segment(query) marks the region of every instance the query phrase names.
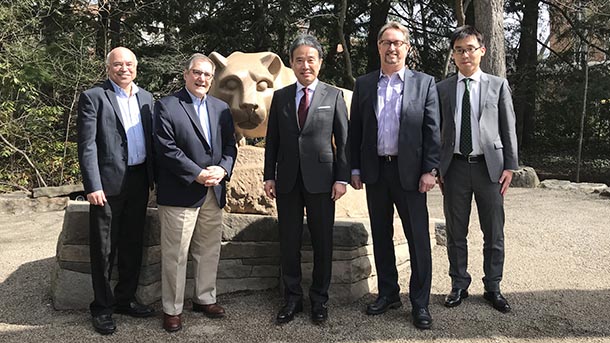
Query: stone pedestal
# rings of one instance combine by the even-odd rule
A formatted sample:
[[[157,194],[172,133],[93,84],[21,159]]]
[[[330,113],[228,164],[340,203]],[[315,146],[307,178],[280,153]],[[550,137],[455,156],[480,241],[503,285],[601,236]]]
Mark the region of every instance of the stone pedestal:
[[[269,216],[225,213],[221,252],[217,280],[217,294],[251,290],[263,290],[279,287],[280,263],[277,221],[275,217]],[[72,309],[86,309],[93,298],[90,274],[88,237],[89,225],[88,214],[89,204],[85,202],[70,201],[65,212],[63,228],[58,240],[55,266],[52,271],[51,290],[54,307],[59,310]],[[369,224],[367,218],[346,221],[336,220],[334,231],[333,276],[329,292],[333,302],[346,304],[376,290],[377,283]],[[160,229],[156,208],[148,208],[142,266],[137,297],[142,303],[149,304],[161,299],[161,268]],[[308,231],[305,226],[302,252],[303,288],[307,290],[310,283],[313,256]],[[408,266],[408,247],[400,226],[400,221],[396,220],[395,248],[398,269]],[[192,266],[189,258],[187,274],[186,298],[190,298],[193,291]],[[116,268],[112,276],[116,280]]]

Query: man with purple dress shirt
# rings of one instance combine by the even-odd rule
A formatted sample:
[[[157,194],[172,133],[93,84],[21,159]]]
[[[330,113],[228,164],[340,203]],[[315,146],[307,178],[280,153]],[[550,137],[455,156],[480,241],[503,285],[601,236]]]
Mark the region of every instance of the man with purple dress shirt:
[[[366,184],[366,193],[374,247],[375,261],[378,278],[378,299],[367,307],[366,314],[376,315],[401,306],[393,240],[394,228],[393,224],[394,206],[397,208],[409,246],[411,269],[409,296],[412,304],[412,319],[415,326],[421,329],[429,329],[433,321],[428,309],[430,293],[432,268],[426,193],[434,187],[439,164],[440,144],[438,101],[434,78],[428,75],[410,70],[405,67],[405,60],[409,46],[409,32],[404,26],[396,22],[390,22],[382,27],[378,35],[378,48],[382,68],[357,79],[352,100],[349,133],[352,172],[351,185],[356,189],[362,189],[362,184]]]

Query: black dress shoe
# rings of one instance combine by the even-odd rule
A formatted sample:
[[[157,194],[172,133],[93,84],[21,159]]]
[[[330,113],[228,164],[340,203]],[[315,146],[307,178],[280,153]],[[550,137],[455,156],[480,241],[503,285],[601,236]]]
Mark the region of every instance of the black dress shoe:
[[[462,300],[467,298],[468,296],[468,291],[465,289],[457,288],[453,288],[450,293],[446,296],[444,304],[447,307],[455,307],[461,304]]]
[[[145,317],[149,317],[155,315],[155,310],[148,306],[139,303],[135,301],[132,301],[127,304],[121,305],[116,305],[114,311],[116,313],[128,315],[134,317],[138,317],[140,318]]]
[[[101,314],[103,315],[93,316],[92,319],[92,323],[95,330],[102,335],[106,335],[111,334],[115,332],[116,328],[115,322],[110,314]]]
[[[412,312],[413,319],[413,323],[417,328],[422,329],[430,329],[432,324],[432,318],[428,308],[419,308],[415,309],[415,307]]]
[[[296,313],[302,312],[303,308],[302,301],[288,301],[282,308],[278,313],[276,319],[276,324],[282,324],[287,323],[293,320]]]
[[[505,313],[510,312],[511,308],[507,301],[502,295],[500,292],[485,292],[484,295],[484,299],[491,303],[494,308],[499,311],[503,313]]]
[[[402,302],[398,296],[392,297],[381,296],[376,299],[376,301],[372,303],[367,305],[366,314],[371,315],[376,315],[384,313],[389,309],[396,309],[402,307]]]
[[[314,323],[319,324],[325,322],[328,318],[328,311],[327,304],[323,303],[312,303],[311,312],[311,318]]]

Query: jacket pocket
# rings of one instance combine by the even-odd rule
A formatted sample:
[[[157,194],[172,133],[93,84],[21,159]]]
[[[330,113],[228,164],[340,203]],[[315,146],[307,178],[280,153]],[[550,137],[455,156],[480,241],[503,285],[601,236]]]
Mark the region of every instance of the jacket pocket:
[[[334,157],[332,153],[320,153],[319,156],[319,162],[324,163],[330,163],[334,162]]]
[[[501,149],[503,149],[503,145],[501,140],[499,138],[498,140],[494,141],[493,145],[496,150]]]

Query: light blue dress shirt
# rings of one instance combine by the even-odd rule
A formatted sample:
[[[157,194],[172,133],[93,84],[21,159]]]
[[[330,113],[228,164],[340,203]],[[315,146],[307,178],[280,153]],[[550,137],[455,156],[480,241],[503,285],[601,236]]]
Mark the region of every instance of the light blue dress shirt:
[[[117,101],[119,105],[120,113],[127,138],[128,156],[128,165],[131,166],[142,164],[146,161],[146,153],[145,136],[143,126],[141,119],[139,104],[136,95],[139,89],[133,82],[131,86],[131,95],[127,94],[123,89],[111,80],[110,80],[115,92]]]
[[[203,129],[205,138],[211,149],[212,147],[212,139],[211,135],[209,115],[207,107],[207,97],[199,98],[194,95],[187,90],[187,92],[190,96],[192,100],[194,108],[198,116],[202,129]]]

